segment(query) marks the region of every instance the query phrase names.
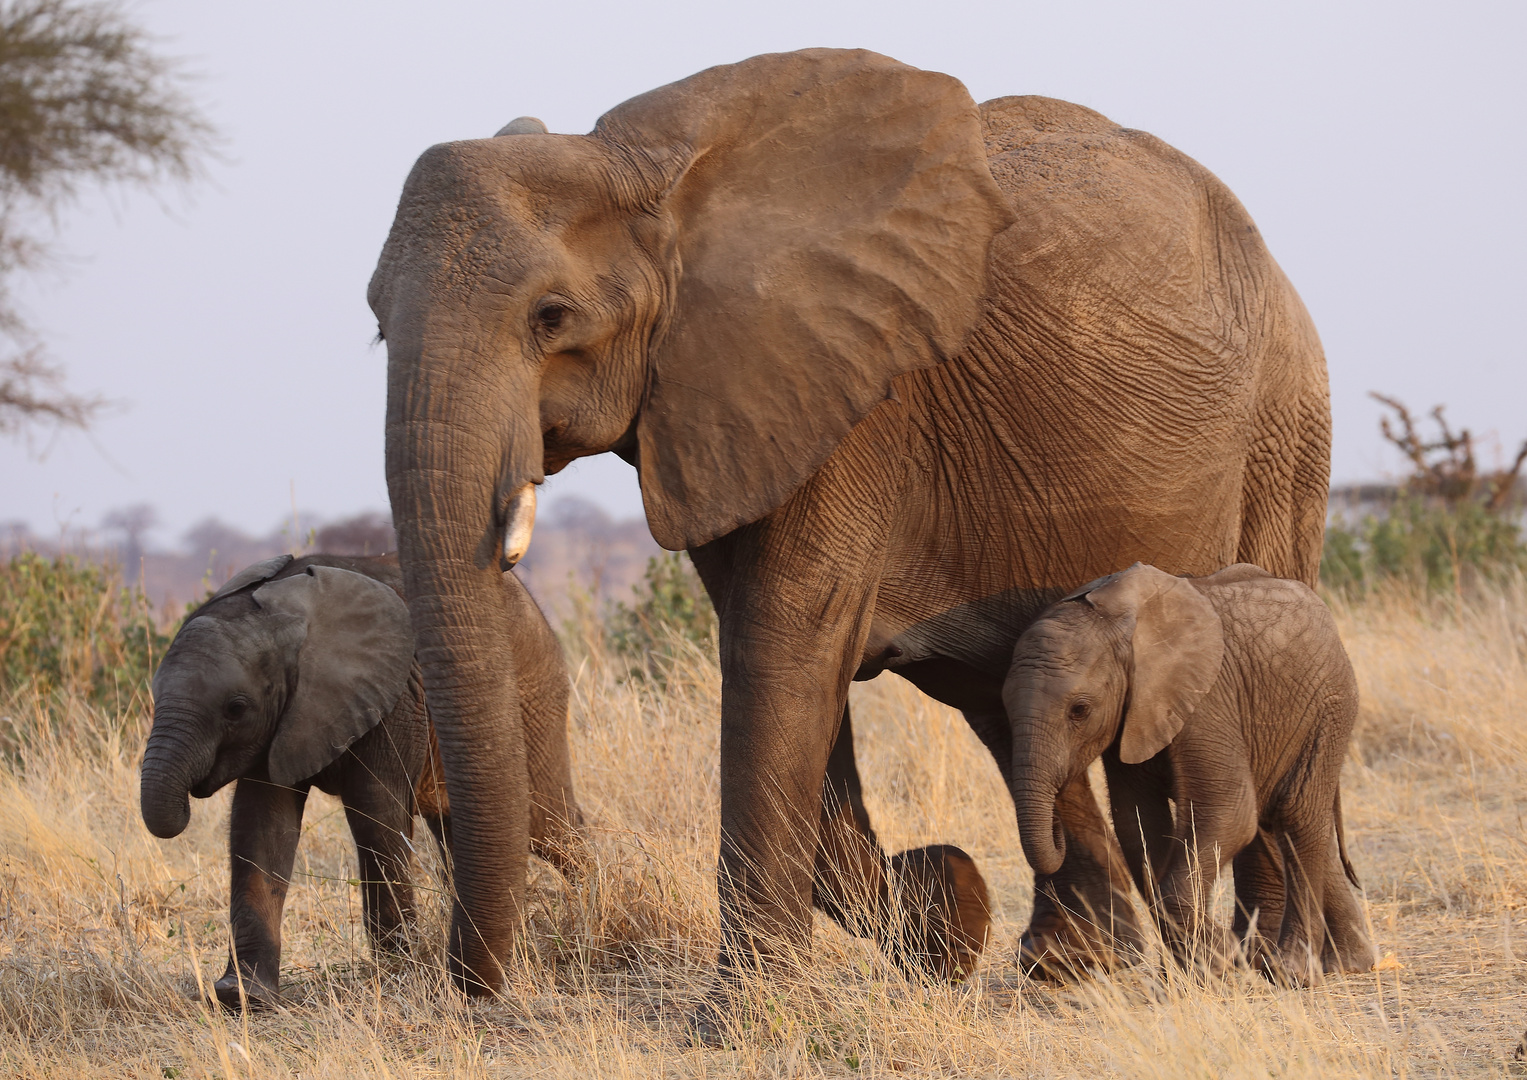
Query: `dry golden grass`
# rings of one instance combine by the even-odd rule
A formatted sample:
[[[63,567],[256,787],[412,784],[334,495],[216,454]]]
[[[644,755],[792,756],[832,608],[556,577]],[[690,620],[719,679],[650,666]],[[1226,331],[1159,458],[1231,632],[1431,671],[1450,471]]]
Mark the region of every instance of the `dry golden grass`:
[[[731,1050],[694,1050],[683,1039],[682,1015],[705,992],[718,931],[714,893],[719,677],[703,655],[682,656],[663,694],[620,683],[598,647],[575,646],[576,687],[572,734],[580,797],[593,826],[594,869],[576,888],[538,863],[528,945],[502,1001],[470,1006],[438,981],[439,948],[401,970],[373,965],[362,934],[353,852],[336,802],[312,796],[287,917],[283,979],[290,1006],[276,1014],[231,1018],[201,1003],[226,956],[226,793],[197,806],[190,830],[172,842],[152,839],[137,819],[135,766],[147,720],[140,703],[124,725],[76,703],[65,723],[47,726],[35,701],[0,705],[3,744],[28,747],[20,764],[0,767],[0,1073],[19,1076],[258,1077],[974,1075],[1184,1077],[1503,1075],[1527,1014],[1520,988],[1527,971],[1527,869],[1521,813],[1527,721],[1527,588],[1460,606],[1390,595],[1337,610],[1366,700],[1345,783],[1349,835],[1383,969],[1295,992],[1241,974],[1205,986],[1154,963],[1068,990],[1025,982],[1012,961],[1029,885],[1010,805],[991,760],[959,718],[892,677],[854,687],[856,733],[873,819],[893,850],[940,840],[965,846],[988,874],[998,912],[996,935],[974,980],[955,988],[907,983],[870,947],[819,918],[812,960],[798,983],[753,986]],[[424,894],[428,931],[438,941],[445,912],[438,893]],[[436,869],[427,844],[420,843],[424,879]]]

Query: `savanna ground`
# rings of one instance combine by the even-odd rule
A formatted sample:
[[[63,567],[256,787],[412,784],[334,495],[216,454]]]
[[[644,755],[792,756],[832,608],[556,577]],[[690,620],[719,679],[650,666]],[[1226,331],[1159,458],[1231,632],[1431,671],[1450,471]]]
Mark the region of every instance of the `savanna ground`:
[[[441,986],[438,943],[404,968],[378,968],[365,948],[353,851],[338,803],[315,792],[310,801],[285,923],[284,1010],[251,1017],[228,1016],[203,1002],[226,960],[226,792],[195,806],[191,828],[175,841],[154,840],[138,820],[136,764],[150,719],[142,694],[13,693],[0,709],[0,1072],[12,1076],[259,1077],[971,1075],[1181,1077],[1516,1075],[1511,1053],[1527,1019],[1527,828],[1527,588],[1520,580],[1467,599],[1388,589],[1355,603],[1333,601],[1365,698],[1344,780],[1348,835],[1380,961],[1377,970],[1304,990],[1279,989],[1249,974],[1202,983],[1155,962],[1066,989],[1025,980],[1012,957],[1028,912],[1029,880],[1009,802],[992,761],[959,717],[891,676],[853,687],[856,738],[872,816],[892,851],[941,840],[966,847],[987,874],[997,911],[995,935],[974,978],[954,988],[909,983],[874,950],[818,916],[812,956],[802,978],[787,985],[752,985],[729,1050],[692,1049],[684,1038],[684,1011],[706,991],[719,930],[715,896],[719,675],[706,650],[681,644],[662,681],[630,680],[593,619],[568,635],[576,682],[570,729],[580,798],[592,826],[592,870],[574,887],[537,862],[528,943],[502,1000],[473,1005]],[[427,940],[440,941],[447,909],[438,890],[422,893]],[[420,828],[421,881],[438,883],[436,859]]]

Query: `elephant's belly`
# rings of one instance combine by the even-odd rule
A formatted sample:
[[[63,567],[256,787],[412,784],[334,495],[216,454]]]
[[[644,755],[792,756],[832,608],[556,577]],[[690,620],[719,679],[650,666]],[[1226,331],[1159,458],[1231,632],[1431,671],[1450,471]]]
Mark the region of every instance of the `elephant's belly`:
[[[956,708],[967,709],[957,698],[972,679],[995,683],[994,694],[1000,708],[1000,693],[1016,640],[1039,613],[1060,594],[1057,589],[1005,589],[984,598],[955,605],[907,625],[896,617],[903,605],[876,612],[855,679],[864,680],[889,669],[907,677],[933,696]],[[918,671],[942,692],[924,687],[912,672]]]
[[[909,681],[925,694],[968,715],[1005,715],[1001,695],[1004,678],[971,667],[959,661],[943,657],[936,657],[896,668],[895,672]]]
[[[907,426],[898,433],[912,444],[915,466],[906,471],[900,489],[884,495],[897,509],[875,595],[874,613],[859,672],[861,678],[943,656],[997,677],[1006,672],[1017,637],[1048,604],[1087,582],[1142,561],[1174,574],[1207,574],[1237,560],[1245,458],[1237,436],[1214,424],[1187,448],[1179,438],[1098,434],[1112,419],[1102,406],[1057,431],[1057,418],[1035,405],[1013,368],[991,360],[986,380],[976,378],[977,359],[967,355],[931,371],[912,373],[897,382],[907,404]],[[987,389],[980,414],[957,407],[979,382]]]

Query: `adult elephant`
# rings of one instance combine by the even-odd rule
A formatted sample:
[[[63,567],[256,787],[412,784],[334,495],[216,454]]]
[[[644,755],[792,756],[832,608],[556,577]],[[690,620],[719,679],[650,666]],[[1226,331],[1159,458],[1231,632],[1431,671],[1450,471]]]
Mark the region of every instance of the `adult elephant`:
[[[494,719],[517,709],[498,570],[524,552],[534,515],[534,486],[578,457],[612,450],[637,467],[650,529],[664,547],[689,550],[721,617],[721,817],[722,966],[806,942],[812,898],[855,932],[888,935],[887,868],[859,796],[846,703],[849,681],[891,669],[962,711],[1007,774],[1013,758],[1000,693],[1017,633],[1064,590],[1137,561],[1196,575],[1242,560],[1308,583],[1317,571],[1328,472],[1329,410],[1323,355],[1308,317],[1241,205],[1209,172],[1159,141],[1076,106],[1031,96],[974,104],[958,81],[862,51],[807,50],[714,68],[617,106],[586,136],[552,135],[519,120],[501,137],[433,146],[412,169],[368,295],[389,351],[386,465],[407,591],[455,815],[457,891],[450,957],[458,983],[477,990],[498,986],[525,890],[526,817],[523,744]],[[1105,959],[1135,932],[1127,917],[1108,915],[1128,877],[1083,779],[1061,795],[1068,859],[1040,884],[1023,951]],[[980,878],[936,857],[931,873],[947,905],[968,911]]]

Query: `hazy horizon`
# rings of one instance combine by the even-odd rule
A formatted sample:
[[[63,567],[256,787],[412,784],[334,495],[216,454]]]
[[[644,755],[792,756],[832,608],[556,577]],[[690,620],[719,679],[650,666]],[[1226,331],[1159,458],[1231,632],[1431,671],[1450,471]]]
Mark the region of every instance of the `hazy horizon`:
[[[705,67],[768,51],[816,45],[866,47],[961,78],[977,100],[1021,92],[1068,98],[1164,138],[1218,174],[1243,200],[1314,316],[1330,359],[1335,427],[1333,479],[1340,484],[1398,474],[1401,462],[1380,440],[1371,389],[1396,395],[1418,413],[1445,402],[1451,420],[1480,437],[1485,466],[1527,437],[1527,366],[1511,315],[1527,287],[1517,250],[1527,235],[1527,215],[1518,204],[1527,102],[1519,53],[1527,13],[1504,5],[1283,4],[1225,9],[1209,3],[1090,5],[1085,11],[1016,4],[946,4],[934,22],[924,5],[786,2],[736,13],[703,4],[569,3],[556,12],[464,1],[431,5],[427,16],[399,2],[370,5],[364,18],[287,0],[254,9],[154,0],[133,5],[135,15],[199,76],[194,92],[225,138],[223,157],[191,191],[92,195],[63,214],[58,270],[17,284],[24,305],[74,388],[121,402],[88,434],[39,432],[34,444],[0,442],[0,522],[21,520],[44,536],[65,523],[94,528],[111,509],[148,502],[165,522],[152,536],[162,546],[208,515],[257,534],[297,507],[332,520],[387,506],[380,442],[385,351],[376,347],[364,290],[411,161],[432,142],[488,135],[516,114],[540,115],[554,131],[581,132],[619,101]],[[547,499],[576,493],[619,518],[641,513],[634,471],[609,455],[578,463],[548,484]]]

